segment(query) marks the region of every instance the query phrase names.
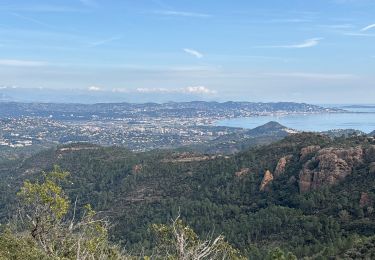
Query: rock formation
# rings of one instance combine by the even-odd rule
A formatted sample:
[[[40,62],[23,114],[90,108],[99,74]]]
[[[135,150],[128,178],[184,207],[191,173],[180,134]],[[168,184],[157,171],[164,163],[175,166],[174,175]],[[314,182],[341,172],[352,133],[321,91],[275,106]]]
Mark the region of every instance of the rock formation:
[[[292,159],[293,155],[290,155],[283,157],[279,160],[274,172],[274,177],[276,178],[284,174],[285,172],[286,166],[288,162]]]
[[[362,148],[358,147],[347,149],[327,148],[318,151],[315,157],[305,163],[299,175],[299,184],[300,192],[305,192],[313,190],[325,185],[333,185],[344,179],[347,175],[351,174],[353,167],[363,162],[364,154]]]
[[[321,147],[319,146],[307,146],[309,147],[302,148],[300,154],[300,161],[304,161],[307,157],[313,153],[315,153],[321,149]]]
[[[274,177],[272,173],[271,173],[268,169],[265,173],[260,186],[260,191],[263,191],[268,187],[269,183],[273,181]]]
[[[235,176],[238,178],[242,178],[250,173],[250,169],[248,168],[242,168],[240,171],[236,172],[235,171]]]
[[[140,173],[142,171],[143,167],[141,164],[136,164],[138,165],[134,165],[132,171],[133,169],[133,173],[136,174]]]

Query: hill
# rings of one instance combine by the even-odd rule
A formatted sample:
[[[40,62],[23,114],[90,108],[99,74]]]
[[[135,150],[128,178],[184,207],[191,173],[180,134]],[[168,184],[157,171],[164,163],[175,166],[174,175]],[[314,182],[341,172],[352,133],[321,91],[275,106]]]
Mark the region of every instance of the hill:
[[[267,145],[280,140],[288,135],[297,133],[297,131],[288,128],[276,122],[271,121],[265,124],[250,130],[246,129],[238,129],[232,133],[222,136],[210,141],[196,145],[188,146],[187,148],[191,150],[196,152],[216,154],[216,153],[233,154],[256,146],[263,145]],[[187,149],[185,147],[182,149]]]
[[[147,248],[153,243],[148,231],[152,223],[166,223],[180,212],[182,218],[201,235],[212,233],[225,235],[229,242],[240,248],[252,259],[263,259],[265,252],[271,247],[277,246],[292,252],[300,258],[306,256],[335,256],[363,247],[355,243],[356,236],[366,239],[375,234],[374,220],[375,182],[375,142],[371,139],[359,136],[332,139],[322,135],[303,133],[289,136],[273,144],[250,149],[232,156],[208,155],[174,151],[154,151],[136,154],[122,148],[78,144],[59,147],[39,153],[25,160],[0,165],[1,182],[0,213],[4,220],[14,209],[14,195],[24,179],[38,179],[41,171],[51,169],[56,164],[71,172],[70,181],[64,185],[71,198],[78,197],[79,204],[91,203],[95,209],[110,217],[114,225],[110,234],[111,239],[133,249]],[[263,134],[262,128],[255,131]]]
[[[335,130],[331,130],[322,132],[322,134],[324,134],[333,138],[341,137],[343,136],[347,137],[351,136],[355,136],[368,135],[364,132],[359,130],[351,129],[333,129]]]
[[[251,130],[247,131],[247,134],[251,136],[257,137],[267,135],[272,135],[277,136],[284,137],[292,133],[297,133],[298,131],[288,128],[274,121],[272,121],[260,126],[255,128]]]

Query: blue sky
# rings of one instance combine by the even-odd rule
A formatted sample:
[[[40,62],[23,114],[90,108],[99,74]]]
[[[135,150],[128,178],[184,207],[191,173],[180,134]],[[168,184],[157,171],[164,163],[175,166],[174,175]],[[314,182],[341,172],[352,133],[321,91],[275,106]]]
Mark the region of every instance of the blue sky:
[[[1,0],[0,5],[0,90],[31,88],[39,89],[76,90],[89,94],[115,96],[145,95],[151,99],[155,95],[162,95],[211,100],[282,101],[292,101],[316,103],[374,103],[375,95],[375,0],[231,0],[59,0]]]

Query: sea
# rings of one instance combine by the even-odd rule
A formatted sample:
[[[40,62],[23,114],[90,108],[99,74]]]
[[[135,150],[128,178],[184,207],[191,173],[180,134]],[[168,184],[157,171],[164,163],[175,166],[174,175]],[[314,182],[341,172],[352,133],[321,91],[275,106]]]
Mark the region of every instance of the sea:
[[[252,129],[271,121],[275,121],[289,128],[301,131],[310,131],[319,132],[337,129],[353,129],[362,131],[366,133],[369,133],[375,130],[375,105],[324,105],[324,107],[334,107],[346,110],[346,113],[329,113],[307,114],[297,114],[277,115],[259,116],[238,118],[216,121],[216,126],[239,127],[247,129]]]

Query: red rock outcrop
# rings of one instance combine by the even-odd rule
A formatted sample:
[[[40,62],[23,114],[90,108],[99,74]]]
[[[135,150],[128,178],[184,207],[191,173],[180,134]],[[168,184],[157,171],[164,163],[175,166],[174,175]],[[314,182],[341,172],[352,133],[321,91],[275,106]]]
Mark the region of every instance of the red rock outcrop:
[[[305,147],[301,149],[300,156],[300,161],[302,161],[306,159],[310,154],[318,152],[321,148],[320,146],[307,146],[309,147]]]
[[[289,155],[284,157],[283,157],[279,160],[274,172],[274,177],[276,178],[285,173],[286,166],[289,162],[292,159],[293,155]]]
[[[269,183],[273,181],[274,177],[272,173],[271,173],[268,169],[265,173],[260,186],[260,191],[264,191],[268,187]]]
[[[305,163],[299,175],[299,184],[300,192],[305,192],[313,190],[325,185],[333,185],[344,179],[347,175],[351,174],[353,167],[363,162],[364,153],[362,148],[358,147],[347,149],[327,148],[318,151],[315,157]]]
[[[242,178],[250,173],[250,169],[248,168],[242,168],[240,171],[236,172],[235,171],[235,176],[238,178]]]
[[[141,172],[143,168],[143,166],[139,164],[135,165],[134,165],[132,169],[134,174],[137,174]]]

